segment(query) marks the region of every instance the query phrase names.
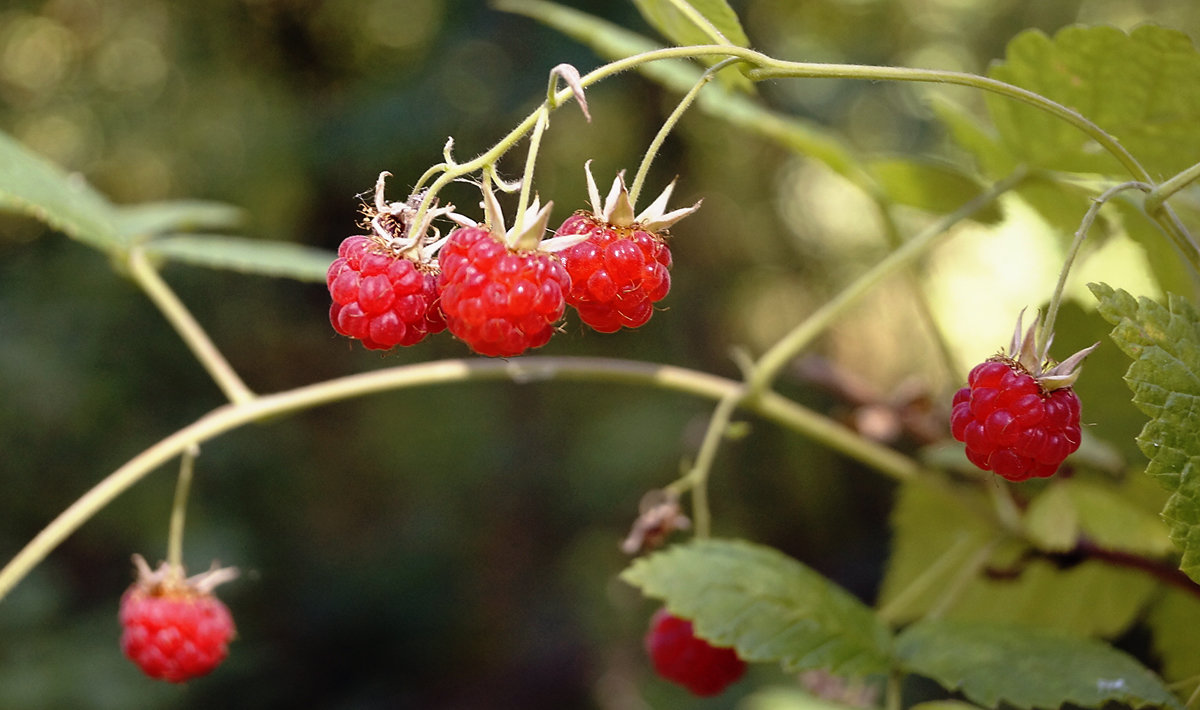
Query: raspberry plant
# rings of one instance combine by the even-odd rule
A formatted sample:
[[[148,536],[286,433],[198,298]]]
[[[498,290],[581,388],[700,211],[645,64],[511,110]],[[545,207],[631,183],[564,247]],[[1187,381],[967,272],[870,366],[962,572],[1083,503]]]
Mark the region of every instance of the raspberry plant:
[[[847,704],[900,708],[917,703],[911,679],[933,680],[956,703],[987,707],[1189,707],[1200,692],[1200,643],[1193,632],[1200,615],[1200,427],[1194,402],[1200,395],[1200,318],[1195,305],[1200,264],[1193,182],[1200,176],[1200,53],[1182,33],[1149,25],[1129,31],[1076,25],[1051,36],[1033,30],[1017,35],[986,75],[933,69],[792,61],[756,51],[727,3],[638,0],[645,19],[671,43],[665,46],[569,8],[533,0],[503,0],[496,8],[530,16],[587,44],[604,61],[586,74],[567,63],[552,67],[544,100],[489,148],[461,161],[449,139],[438,162],[412,179],[406,199],[388,202],[382,173],[359,234],[331,236],[339,252],[200,232],[227,224],[224,207],[183,202],[125,208],[6,136],[0,136],[0,206],[36,219],[104,254],[151,299],[229,401],[117,467],[50,522],[0,569],[0,601],[76,530],[149,474],[178,457],[183,461],[164,565],[156,573],[139,561],[139,578],[120,603],[124,651],[150,676],[181,682],[209,673],[225,658],[233,617],[211,593],[223,570],[187,581],[182,570],[183,509],[195,450],[238,428],[369,394],[470,381],[595,381],[677,392],[716,402],[703,434],[675,480],[646,481],[647,502],[622,547],[636,559],[616,575],[651,600],[639,612],[684,627],[688,648],[725,649],[717,667],[653,643],[645,665],[705,696],[722,690],[751,664],[743,694],[769,684]],[[701,203],[669,211],[670,186],[639,215],[634,206],[657,155],[693,108],[710,114],[732,132],[776,142],[840,173],[872,203],[895,244],[759,351],[737,350],[738,379],[664,363],[556,354],[560,342],[583,342],[581,323],[605,335],[673,317],[671,285],[689,266],[672,248],[704,228]],[[781,383],[858,304],[899,282],[923,295],[919,271],[968,222],[985,225],[1001,219],[996,205],[1015,198],[1072,238],[1051,292],[1020,293],[1040,314],[1008,347],[968,372],[943,336],[944,382],[930,389],[919,446],[890,445],[878,428],[803,405]],[[877,593],[868,598],[772,546],[736,537],[736,525],[714,521],[708,479],[725,472],[719,454],[740,434],[742,413],[773,422],[867,468],[895,489],[890,549]],[[369,371],[263,395],[250,388],[160,273],[163,262],[178,262],[325,283],[332,329],[374,351],[405,347],[423,355],[444,329],[481,357],[380,365]],[[804,120],[749,97],[756,85],[817,79],[954,85],[984,98],[986,117],[946,100],[934,111],[958,149],[959,164],[936,171],[920,161],[872,161]],[[558,204],[591,203],[545,239],[553,202],[542,203],[536,173],[552,115],[573,103],[592,121],[588,92],[628,70],[638,70],[680,97],[643,155],[631,188],[620,175],[603,201],[587,168],[588,196],[551,194]],[[1125,353],[1133,404],[1148,418],[1135,442],[1149,464],[1113,462],[1097,430],[1111,413],[1087,403],[1085,384],[1116,388],[1117,374],[1083,364],[1092,346],[1055,361],[1055,328],[1080,329],[1080,308],[1067,308],[1069,276],[1098,220],[1144,248],[1156,293],[1138,297],[1105,283],[1089,283],[1093,308],[1113,329],[1087,338]],[[837,368],[828,379],[849,404],[871,412]],[[463,181],[480,188],[462,208],[450,206],[443,192]],[[684,170],[673,189],[703,193]],[[902,426],[908,409],[874,406]],[[396,438],[420,437],[423,421],[413,421]],[[514,223],[506,225],[501,204],[515,197]],[[1148,649],[1123,643],[1136,628]],[[866,688],[851,701],[835,689]],[[241,649],[265,642],[246,635]],[[588,142],[586,126],[571,140]]]

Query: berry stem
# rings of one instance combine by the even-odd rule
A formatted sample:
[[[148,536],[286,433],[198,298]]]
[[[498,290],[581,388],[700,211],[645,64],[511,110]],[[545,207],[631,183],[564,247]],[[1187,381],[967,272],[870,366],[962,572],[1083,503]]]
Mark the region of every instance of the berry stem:
[[[189,311],[149,262],[143,250],[135,247],[128,254],[128,264],[130,273],[135,281],[156,305],[231,402],[243,405],[256,397],[244,383]]]
[[[180,468],[176,486],[169,526],[167,562],[171,570],[183,570],[183,540],[185,528],[186,508],[193,476],[195,459],[199,454],[200,450],[198,444],[192,443],[185,448],[181,456]]]
[[[1115,196],[1127,190],[1134,189],[1149,193],[1153,192],[1154,186],[1140,181],[1129,181],[1111,187],[1094,199],[1084,216],[1068,250],[1045,316],[1039,328],[1034,351],[1038,354],[1039,364],[1047,361],[1057,313],[1060,307],[1067,278],[1083,242],[1103,206]]]
[[[521,188],[513,228],[510,232],[518,238],[524,231],[525,212],[529,204],[537,156],[540,149],[541,138],[549,124],[549,116],[550,108],[544,105],[537,111],[537,118],[531,135],[529,148],[521,184]],[[503,225],[493,225],[493,229],[503,229]],[[509,244],[508,247],[515,247],[515,244]]]
[[[668,136],[685,112],[692,104],[702,88],[714,78],[716,72],[724,67],[741,60],[734,58],[721,61],[703,73],[700,78],[679,102],[660,128],[648,147],[639,166],[629,191],[629,201],[636,206],[637,201],[650,167],[654,159]]]
[[[957,223],[968,218],[1020,183],[1026,176],[1025,169],[1018,169],[954,211],[946,215],[910,239],[833,297],[769,349],[760,357],[753,373],[748,380],[748,390],[755,395],[767,391],[779,373],[819,335],[839,320],[843,313],[886,279],[906,267],[934,246]]]
[[[603,381],[651,387],[718,400],[743,390],[743,383],[698,371],[655,363],[599,358],[565,358],[526,356],[514,361],[484,359],[444,360],[394,367],[347,376],[222,406],[143,451],[96,484],[49,523],[0,570],[0,600],[65,539],[126,490],[160,466],[186,450],[246,424],[339,401],[395,389],[470,381],[507,380],[522,383],[557,380]],[[774,392],[765,392],[746,403],[747,409],[786,428],[809,437],[894,479],[905,480],[916,476],[922,467],[914,459],[867,439],[827,417]]]
[[[1165,201],[1170,197],[1191,184],[1200,178],[1200,163],[1196,163],[1156,186],[1145,198],[1144,207],[1148,214],[1156,214],[1165,207]]]

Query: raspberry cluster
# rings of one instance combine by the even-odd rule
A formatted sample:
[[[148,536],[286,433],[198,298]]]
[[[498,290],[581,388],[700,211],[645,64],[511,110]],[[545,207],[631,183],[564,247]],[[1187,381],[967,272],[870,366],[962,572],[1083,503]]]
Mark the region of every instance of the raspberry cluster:
[[[968,386],[957,391],[954,397],[951,424],[952,436],[965,443],[966,456],[980,468],[1013,481],[1052,476],[1067,456],[1078,449],[1081,439],[1079,399],[1070,387],[1045,391],[1025,368],[1011,359],[998,357],[977,365],[968,376]]]
[[[374,205],[366,209],[370,233],[344,239],[325,277],[331,298],[330,321],[337,332],[360,341],[368,349],[384,350],[418,343],[428,335],[447,329],[480,355],[508,358],[548,343],[569,303],[592,329],[607,333],[643,325],[653,315],[653,304],[664,298],[670,289],[671,253],[664,239],[667,227],[696,210],[698,205],[668,213],[664,212],[673,184],[642,214],[634,217],[632,200],[619,174],[606,201],[601,201],[589,168],[586,175],[594,212],[580,211],[565,221],[555,237],[544,240],[551,204],[539,209],[538,198],[508,231],[488,179],[482,184],[485,219],[482,225],[455,213],[453,207],[421,209],[423,193],[414,194],[404,203],[388,203],[384,198],[384,172],[377,181]],[[459,225],[444,241],[431,226],[434,216],[446,216]]]
[[[696,696],[711,697],[721,693],[730,685],[740,679],[746,670],[746,664],[732,648],[716,647],[695,636],[691,622],[673,615],[662,607],[652,616],[650,628],[645,638],[646,649],[658,674],[668,680],[683,686]]]
[[[191,579],[183,579],[182,570],[173,570],[166,564],[152,572],[141,556],[135,558],[139,573],[138,579],[122,596],[118,618],[123,628],[120,644],[123,653],[150,677],[177,683],[186,681],[211,673],[228,655],[228,644],[235,635],[235,627],[231,613],[225,605],[211,593],[213,587],[231,578],[236,572],[228,569],[216,569]]]

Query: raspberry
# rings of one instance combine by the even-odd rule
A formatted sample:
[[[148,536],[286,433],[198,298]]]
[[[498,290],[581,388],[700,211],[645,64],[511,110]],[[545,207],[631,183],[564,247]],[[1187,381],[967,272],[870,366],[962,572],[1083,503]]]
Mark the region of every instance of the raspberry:
[[[210,592],[212,588],[236,575],[232,569],[216,569],[190,579],[184,579],[182,570],[164,563],[157,571],[151,571],[143,558],[136,555],[134,559],[139,571],[138,579],[122,596],[118,618],[124,630],[120,642],[122,651],[149,677],[179,683],[208,674],[226,658],[228,642],[235,636],[235,626],[228,608]]]
[[[1066,457],[1079,448],[1081,438],[1079,399],[1069,386],[1045,392],[1032,375],[1014,361],[1007,358],[994,358],[976,366],[968,377],[969,386],[961,389],[954,395],[951,427],[953,436],[966,444],[966,456],[976,465],[1013,481],[1052,476]]]
[[[566,220],[556,232],[559,237],[578,235],[585,237],[584,241],[562,250],[559,255],[572,280],[572,287],[567,294],[567,303],[575,308],[584,322],[599,332],[612,333],[623,327],[636,328],[646,323],[653,314],[653,304],[663,299],[670,289],[671,252],[664,239],[668,227],[698,209],[700,202],[688,208],[663,214],[674,185],[669,185],[658,199],[642,214],[634,218],[634,208],[623,179],[623,174],[618,175],[606,200],[602,204],[588,162],[585,169],[593,211],[578,211]]]
[[[1081,362],[1098,344],[1077,352],[1059,364],[1051,366],[1046,355],[1053,334],[1045,334],[1045,345],[1039,353],[1034,342],[1040,318],[1023,334],[1019,317],[1010,350],[1015,357],[1001,353],[974,367],[968,375],[968,385],[955,393],[952,404],[951,433],[955,439],[964,443],[967,458],[978,467],[1014,481],[1053,476],[1067,456],[1077,450],[1081,442],[1080,401],[1071,386],[1078,377]]]
[[[451,213],[454,207],[427,210],[421,224],[413,232],[417,237],[410,237],[409,233],[422,201],[421,194],[412,195],[405,203],[387,203],[384,197],[384,182],[389,173],[383,172],[377,181],[374,207],[367,210],[371,235],[349,237],[339,246],[338,255],[327,271],[327,284],[333,303],[330,310],[330,322],[338,333],[361,341],[367,349],[387,350],[397,345],[406,346],[415,344],[429,334],[440,332],[447,327],[437,303],[437,281],[438,265],[429,253],[434,247],[425,242],[437,240],[427,236],[433,217]]]
[[[450,331],[482,356],[509,357],[546,344],[554,332],[554,323],[560,319],[565,308],[564,293],[570,286],[570,278],[554,256],[534,250],[512,250],[486,227],[463,227],[452,232],[438,255],[442,269],[439,281],[441,304]]]
[[[338,251],[339,256],[331,265],[327,273],[327,283],[333,302],[330,311],[330,321],[338,333],[359,340],[369,349],[386,350],[398,345],[409,346],[421,341],[426,335],[443,331],[446,325],[437,303],[437,286],[436,265],[428,262],[420,264],[407,257],[393,255],[374,238],[366,236],[352,236],[343,241]]]
[[[720,694],[731,684],[741,678],[746,669],[746,664],[732,648],[718,648],[694,636],[692,622],[672,615],[663,607],[652,616],[650,629],[645,638],[645,644],[657,673],[664,678],[681,685],[697,696],[708,697]]]

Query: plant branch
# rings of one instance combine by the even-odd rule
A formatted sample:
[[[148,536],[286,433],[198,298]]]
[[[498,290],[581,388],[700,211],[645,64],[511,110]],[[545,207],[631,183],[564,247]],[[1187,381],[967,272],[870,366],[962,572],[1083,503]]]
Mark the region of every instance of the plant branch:
[[[143,250],[135,247],[128,255],[128,266],[133,279],[156,305],[231,402],[244,403],[253,400],[255,395],[244,383],[189,311],[149,262]]]
[[[508,361],[496,359],[444,360],[396,367],[343,377],[220,407],[146,449],[91,488],[44,528],[0,571],[0,600],[59,544],[115,498],[158,467],[187,450],[245,424],[330,403],[390,390],[466,381],[505,380],[521,383],[561,380],[597,380],[654,387],[719,400],[744,387],[740,382],[688,369],[651,363],[601,358],[564,358],[528,356]],[[869,440],[826,417],[773,392],[765,392],[747,404],[747,408],[787,428],[810,437],[895,479],[915,477],[922,467],[913,459]]]

